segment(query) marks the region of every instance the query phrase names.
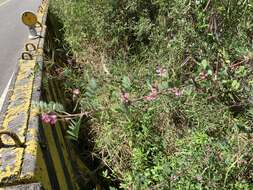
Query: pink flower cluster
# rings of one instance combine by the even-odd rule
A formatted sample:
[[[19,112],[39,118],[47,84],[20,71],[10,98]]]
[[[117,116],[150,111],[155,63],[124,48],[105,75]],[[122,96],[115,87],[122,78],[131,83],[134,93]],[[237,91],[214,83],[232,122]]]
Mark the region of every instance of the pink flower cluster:
[[[41,116],[41,118],[42,122],[47,124],[54,125],[56,124],[57,120],[57,115],[54,113],[43,113]]]
[[[122,93],[120,99],[121,97],[121,101],[126,104],[130,102],[129,95],[129,93]]]
[[[72,93],[74,93],[72,94],[77,96],[81,94],[79,93],[81,93],[79,89],[73,89]]]
[[[201,72],[199,75],[199,76],[201,80],[205,80],[208,76],[209,75],[205,72]]]
[[[144,99],[150,101],[155,100],[157,98],[158,94],[158,89],[154,87],[153,88],[152,86],[151,91],[148,96],[145,96]]]
[[[173,93],[178,97],[182,96],[182,91],[180,91],[180,89],[175,87],[173,89],[172,87],[172,91],[171,89],[172,93]]]
[[[73,58],[68,58],[67,60],[67,64],[72,65],[76,64],[76,60]]]
[[[73,97],[74,100],[75,98],[76,100],[77,96],[78,98],[81,92],[79,89],[73,89],[72,91]]]

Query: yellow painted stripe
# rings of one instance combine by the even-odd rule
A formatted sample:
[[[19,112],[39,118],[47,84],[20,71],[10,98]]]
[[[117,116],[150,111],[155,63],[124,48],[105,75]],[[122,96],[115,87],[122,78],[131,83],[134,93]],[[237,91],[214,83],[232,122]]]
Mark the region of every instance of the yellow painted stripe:
[[[59,138],[59,141],[61,145],[61,147],[63,154],[64,159],[67,169],[67,170],[69,174],[71,179],[70,180],[72,184],[75,188],[75,189],[79,189],[77,182],[74,180],[75,178],[73,169],[71,165],[70,159],[67,152],[65,144],[61,130],[61,127],[63,127],[59,124],[55,126],[56,128],[57,134]]]
[[[23,142],[24,142],[27,128],[27,124],[28,114],[30,108],[30,104],[32,91],[33,82],[33,78],[29,78],[30,74],[29,74],[32,70],[36,64],[34,60],[24,61],[20,61],[20,69],[16,79],[14,91],[11,97],[10,102],[17,102],[18,100],[22,100],[22,104],[18,105],[9,105],[3,123],[2,130],[4,130],[9,131],[9,127],[12,121],[16,119],[19,115],[20,113],[24,113],[24,117],[22,119],[19,124],[19,126],[14,126],[16,127],[11,130],[16,133],[19,137],[22,143]],[[13,141],[10,139],[4,139],[7,145]],[[25,80],[28,79],[25,83],[21,83],[20,85],[19,81]]]
[[[25,136],[27,128],[28,114],[30,108],[30,104],[31,96],[32,92],[33,78],[29,77],[29,72],[33,69],[35,65],[35,61],[20,61],[20,69],[15,83],[15,87],[12,95],[10,101],[13,103],[21,100],[22,102],[20,105],[10,104],[6,113],[1,130],[10,131],[10,130],[16,133],[20,137],[21,142],[25,142]],[[0,182],[3,182],[5,179],[14,180],[16,175],[21,171],[22,158],[24,150],[23,148],[16,148],[10,153],[15,153],[16,157],[15,165],[10,166],[8,160],[2,160],[4,156],[0,156],[0,166],[6,166],[2,170],[5,172],[0,172]],[[5,144],[14,144],[10,138],[4,138],[3,140]],[[4,149],[0,149],[0,155],[5,155]],[[23,117],[20,121],[18,119],[20,113],[23,113]],[[10,124],[14,121],[19,122],[19,125]],[[23,84],[18,82],[23,81]]]
[[[61,190],[68,190],[68,187],[66,181],[68,180],[65,178],[64,171],[61,164],[61,160],[59,156],[55,141],[53,136],[51,126],[49,125],[43,125],[43,129],[45,134],[46,134],[46,139],[48,146],[49,151],[52,157],[54,167],[55,167],[56,174],[59,184]]]
[[[36,172],[35,176],[36,176],[38,182],[40,182],[43,186],[44,189],[49,190],[53,190],[51,186],[50,179],[49,180],[50,175],[47,170],[46,164],[42,154],[43,154],[41,149],[38,144],[37,161],[37,165]]]
[[[70,158],[68,154],[64,138],[61,128],[64,127],[61,123],[58,122],[55,127],[56,127],[56,131],[59,138],[60,139],[58,139],[61,145],[61,148],[63,155],[66,166],[71,179],[70,178],[72,185],[76,188],[74,189],[79,189],[77,182],[76,182],[73,169],[71,165]],[[49,100],[59,102],[56,100],[58,96],[57,95],[55,91],[59,90],[57,89],[59,88],[55,85],[54,85],[53,81],[49,81],[49,82],[51,89],[47,89],[47,95]]]

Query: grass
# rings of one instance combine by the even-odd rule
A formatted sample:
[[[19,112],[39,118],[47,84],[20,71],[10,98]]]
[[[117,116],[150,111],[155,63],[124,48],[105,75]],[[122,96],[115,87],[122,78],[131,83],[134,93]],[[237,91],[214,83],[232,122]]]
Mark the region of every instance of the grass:
[[[120,182],[115,188],[139,190],[144,189],[253,189],[252,122],[253,115],[252,98],[253,77],[252,72],[252,22],[253,4],[249,1],[212,1],[202,0],[190,1],[186,0],[168,1],[160,0],[104,1],[90,0],[76,1],[54,0],[50,8],[51,14],[56,16],[62,24],[60,32],[64,36],[56,41],[68,55],[63,55],[59,49],[55,49],[57,56],[63,57],[63,64],[50,66],[53,75],[64,80],[64,93],[70,98],[65,100],[74,104],[73,114],[86,115],[88,119],[90,140],[94,147],[88,150],[101,161],[101,175],[110,180]],[[84,134],[81,128],[78,137],[81,145]],[[85,148],[80,146],[80,152],[86,152]],[[77,88],[81,93],[72,94]],[[72,124],[71,129],[76,131]]]

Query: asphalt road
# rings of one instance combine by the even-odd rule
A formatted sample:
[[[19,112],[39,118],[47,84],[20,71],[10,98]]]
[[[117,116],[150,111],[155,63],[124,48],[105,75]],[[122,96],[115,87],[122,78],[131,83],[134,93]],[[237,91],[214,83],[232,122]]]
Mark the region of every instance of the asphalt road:
[[[41,0],[0,0],[0,97],[3,96],[3,92],[7,85],[18,62],[17,61],[20,57],[21,52],[23,49],[25,43],[28,39],[28,29],[22,24],[21,19],[21,14],[25,11],[29,10],[30,11],[36,12],[40,4]]]

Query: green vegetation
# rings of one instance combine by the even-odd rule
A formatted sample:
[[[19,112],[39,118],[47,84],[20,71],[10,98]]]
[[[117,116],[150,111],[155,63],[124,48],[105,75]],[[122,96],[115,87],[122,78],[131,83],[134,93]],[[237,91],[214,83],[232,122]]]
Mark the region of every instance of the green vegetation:
[[[252,73],[253,49],[253,4],[252,0],[143,0],[52,0],[51,5],[51,14],[57,17],[62,24],[63,39],[59,41],[68,53],[65,57],[60,50],[56,50],[56,54],[63,56],[64,63],[50,65],[56,76],[64,80],[65,95],[74,103],[73,116],[87,117],[89,126],[80,126],[78,118],[70,123],[69,134],[81,143],[84,134],[82,130],[87,127],[91,136],[90,141],[95,144],[92,153],[105,164],[101,174],[109,180],[119,182],[119,188],[132,190],[153,189],[253,189],[253,107],[253,77]],[[80,152],[85,151],[81,145]]]

